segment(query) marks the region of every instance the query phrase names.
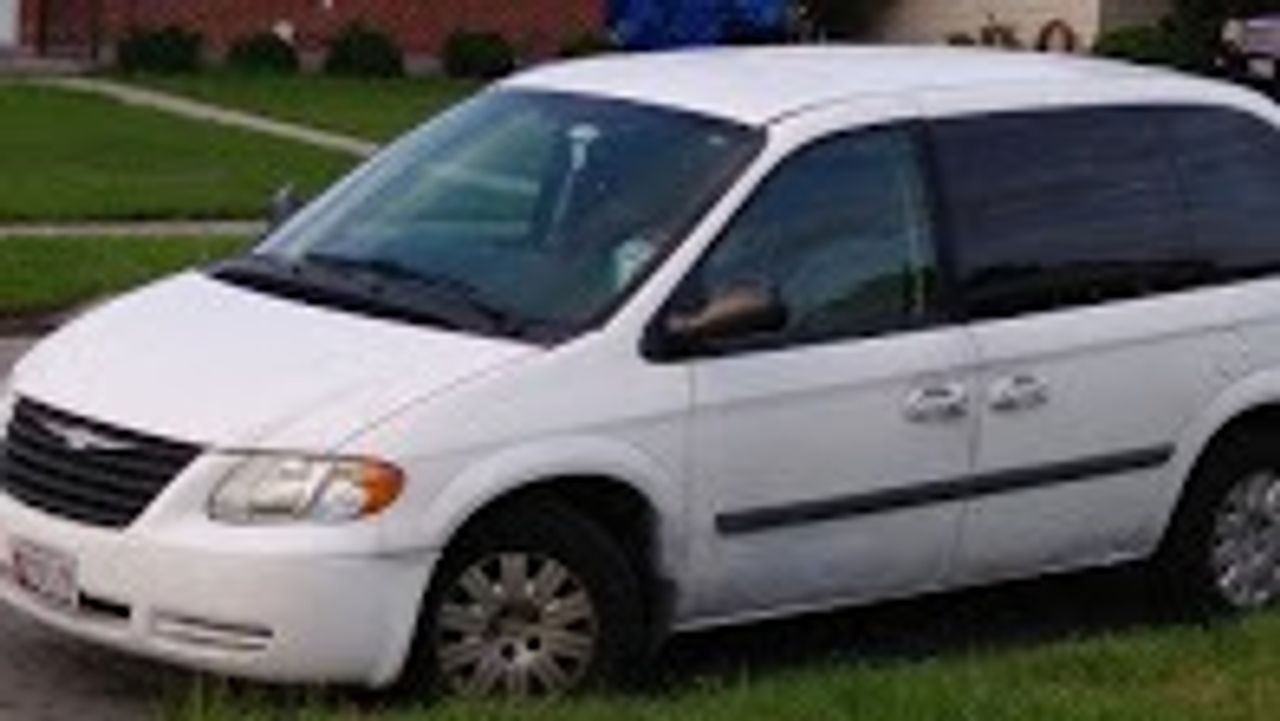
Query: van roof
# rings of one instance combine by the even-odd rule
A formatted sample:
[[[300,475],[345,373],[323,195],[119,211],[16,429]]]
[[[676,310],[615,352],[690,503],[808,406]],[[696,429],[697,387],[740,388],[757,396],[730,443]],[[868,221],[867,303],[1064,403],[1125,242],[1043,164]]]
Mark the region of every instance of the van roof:
[[[590,94],[675,107],[756,125],[814,106],[865,95],[908,94],[927,90],[1022,83],[1034,87],[1044,83],[1117,80],[1150,77],[1167,81],[1181,77],[1170,71],[1090,58],[1050,54],[985,50],[968,48],[820,45],[705,49],[639,54],[618,54],[540,66],[507,79],[502,87]],[[1187,78],[1186,82],[1203,90],[1203,83]]]

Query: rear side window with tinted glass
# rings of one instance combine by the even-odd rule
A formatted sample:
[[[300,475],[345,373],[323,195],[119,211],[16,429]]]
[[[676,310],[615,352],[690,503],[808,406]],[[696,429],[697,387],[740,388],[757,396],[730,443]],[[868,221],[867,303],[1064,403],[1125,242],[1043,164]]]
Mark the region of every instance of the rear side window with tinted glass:
[[[1212,262],[1217,278],[1256,276],[1280,270],[1280,133],[1271,124],[1239,111],[1213,108],[1184,108],[1166,111],[1169,134],[1179,166],[1198,254]]]
[[[1184,286],[1193,280],[1190,245],[1173,161],[1155,112],[1128,108],[1090,108],[966,117],[935,124],[936,155],[954,239],[958,278],[971,317],[1003,317],[1140,296]]]

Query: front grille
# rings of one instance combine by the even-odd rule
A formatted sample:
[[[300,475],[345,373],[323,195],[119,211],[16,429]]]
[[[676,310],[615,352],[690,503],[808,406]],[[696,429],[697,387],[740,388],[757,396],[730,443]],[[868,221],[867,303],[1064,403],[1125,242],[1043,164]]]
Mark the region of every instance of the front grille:
[[[165,487],[193,461],[201,450],[195,446],[166,440],[84,419],[24,398],[16,405],[0,460],[0,489],[25,504],[60,517],[98,526],[125,527],[138,517]]]

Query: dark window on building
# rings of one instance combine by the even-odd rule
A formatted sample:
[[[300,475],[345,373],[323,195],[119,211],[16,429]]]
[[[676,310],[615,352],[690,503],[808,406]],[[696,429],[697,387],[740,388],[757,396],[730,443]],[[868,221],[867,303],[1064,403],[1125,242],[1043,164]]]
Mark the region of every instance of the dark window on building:
[[[684,293],[686,309],[695,309],[717,290],[744,284],[763,284],[775,290],[787,308],[789,321],[784,331],[731,344],[737,348],[784,345],[877,334],[922,324],[933,308],[932,289],[936,269],[930,209],[923,182],[914,134],[904,128],[885,128],[836,136],[798,151],[768,178],[694,273]]]
[[[980,318],[1002,317],[1139,296],[1186,286],[1196,278],[1174,162],[1154,112],[1135,108],[1091,108],[981,116],[943,121],[936,125],[937,155],[956,244],[957,270],[970,315]]]
[[[1209,108],[1188,108],[1167,111],[1168,131],[1175,147],[1198,253],[1213,263],[1220,277],[1256,276],[1280,270],[1280,132],[1270,124],[1239,111]]]

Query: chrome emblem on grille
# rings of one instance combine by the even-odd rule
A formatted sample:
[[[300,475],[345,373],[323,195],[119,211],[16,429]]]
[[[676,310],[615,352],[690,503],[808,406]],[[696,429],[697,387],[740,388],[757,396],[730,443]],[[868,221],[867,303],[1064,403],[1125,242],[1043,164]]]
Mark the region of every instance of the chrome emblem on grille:
[[[57,438],[68,448],[77,452],[115,452],[131,450],[135,446],[97,433],[86,428],[42,418],[39,422],[44,431]]]

